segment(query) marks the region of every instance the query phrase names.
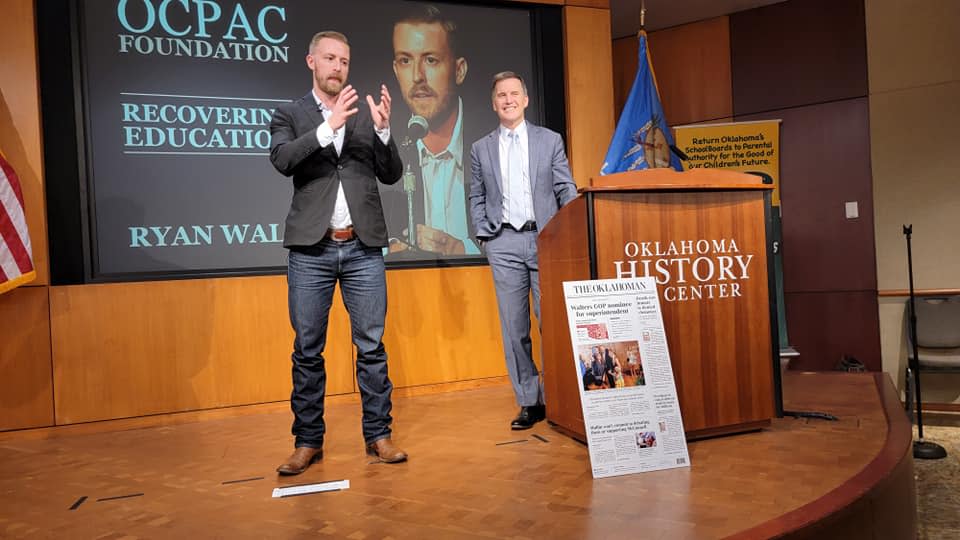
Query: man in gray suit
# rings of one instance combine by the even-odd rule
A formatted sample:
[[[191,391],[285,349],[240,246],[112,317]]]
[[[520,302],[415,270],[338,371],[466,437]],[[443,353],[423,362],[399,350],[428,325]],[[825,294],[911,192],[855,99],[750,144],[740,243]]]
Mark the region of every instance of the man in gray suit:
[[[470,212],[476,235],[486,253],[493,275],[497,298],[506,363],[520,411],[511,424],[512,429],[527,429],[545,418],[542,383],[532,356],[529,291],[533,292],[535,314],[540,319],[540,294],[536,236],[560,208],[576,197],[576,186],[572,179],[561,137],[556,132],[526,122],[524,117],[529,101],[525,84],[518,74],[507,71],[494,76],[492,92],[493,108],[501,121],[498,128],[473,144],[471,152]]]
[[[326,426],[323,419],[326,376],[324,356],[328,317],[337,281],[349,316],[353,341],[357,349],[356,369],[363,410],[362,427],[368,454],[390,463],[405,461],[408,456],[391,442],[391,384],[387,371],[387,356],[382,342],[387,299],[382,248],[387,245],[387,232],[376,181],[393,184],[402,176],[402,163],[389,129],[390,95],[382,84],[378,103],[368,94],[365,106],[358,106],[358,92],[346,83],[350,65],[350,47],[344,34],[330,31],[314,35],[305,61],[312,74],[312,91],[299,100],[277,107],[271,122],[271,162],[284,176],[292,176],[294,193],[285,227],[284,246],[288,248],[288,299],[291,322],[296,334],[293,355],[291,407],[294,415],[295,452],[276,470],[283,475],[300,474],[321,457]]]

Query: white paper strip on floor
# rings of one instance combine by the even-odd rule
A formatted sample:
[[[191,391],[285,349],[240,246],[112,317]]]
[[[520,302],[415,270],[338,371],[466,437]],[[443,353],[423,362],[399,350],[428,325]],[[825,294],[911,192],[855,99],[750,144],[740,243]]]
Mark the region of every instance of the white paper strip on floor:
[[[290,486],[279,488],[275,488],[272,493],[272,498],[281,498],[323,492],[344,490],[349,489],[350,485],[349,480],[332,481],[319,483]]]

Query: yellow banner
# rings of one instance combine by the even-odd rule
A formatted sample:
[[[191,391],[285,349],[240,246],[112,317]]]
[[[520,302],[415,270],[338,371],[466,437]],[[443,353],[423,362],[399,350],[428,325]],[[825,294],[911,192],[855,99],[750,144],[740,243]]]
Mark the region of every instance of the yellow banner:
[[[772,204],[778,207],[780,202],[779,187],[779,130],[780,120],[692,125],[675,127],[676,146],[690,158],[682,162],[685,170],[700,168],[721,168],[744,172],[759,172],[770,176],[773,180],[774,189],[772,197]]]

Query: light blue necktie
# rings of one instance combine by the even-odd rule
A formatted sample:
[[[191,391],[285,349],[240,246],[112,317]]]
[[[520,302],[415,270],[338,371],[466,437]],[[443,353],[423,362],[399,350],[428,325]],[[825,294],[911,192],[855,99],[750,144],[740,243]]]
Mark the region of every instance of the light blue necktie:
[[[522,152],[520,144],[519,135],[516,131],[509,131],[508,135],[510,142],[508,154],[508,222],[517,229],[523,226],[526,220],[523,200],[524,194],[523,181],[524,183]]]

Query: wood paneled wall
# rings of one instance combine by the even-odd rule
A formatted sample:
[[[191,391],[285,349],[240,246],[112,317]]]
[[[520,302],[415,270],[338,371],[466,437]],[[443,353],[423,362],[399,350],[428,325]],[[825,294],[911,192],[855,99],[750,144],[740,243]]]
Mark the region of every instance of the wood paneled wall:
[[[873,241],[873,214],[870,160],[870,146],[867,98],[858,98],[752,115],[736,116],[737,120],[781,119],[781,155],[784,285],[785,292],[876,291],[875,255]],[[860,217],[852,220],[845,217],[844,205],[847,201],[858,201]]]
[[[565,0],[565,4],[568,6],[574,6],[594,8],[609,10],[609,0]]]
[[[868,109],[864,6],[862,0],[795,0],[730,15],[731,57],[735,120],[781,119],[781,178],[784,274],[788,335],[801,357],[791,364],[800,369],[833,369],[843,355],[852,355],[874,370],[881,369],[877,312],[872,187]],[[860,217],[847,220],[844,209],[846,202],[857,202]]]
[[[725,16],[648,33],[648,42],[664,113],[671,126],[732,118],[733,106],[730,59],[729,19]],[[613,57],[615,104],[615,114],[618,119],[634,81],[638,62],[638,39],[634,36],[614,40]]]
[[[51,335],[54,363],[54,381],[57,424],[62,424],[282,400],[290,395],[290,357],[293,335],[287,316],[285,277],[272,277],[215,279],[71,286],[50,287]],[[344,310],[337,302],[331,311],[327,357],[329,394],[353,392],[349,331]]]
[[[781,166],[784,284],[789,338],[801,355],[793,364],[796,369],[832,369],[844,354],[854,356],[873,370],[881,370],[873,224],[874,215],[870,161],[870,145],[867,98],[858,98],[737,117],[737,121],[781,118]],[[846,219],[844,208],[847,201],[858,202],[859,219]]]
[[[51,306],[56,418],[59,424],[285,400],[290,393],[290,355],[294,336],[288,320],[286,280],[283,276],[51,287]],[[388,316],[384,341],[388,353],[391,378],[395,386],[404,387],[501,376],[505,374],[496,303],[488,266],[388,271]],[[330,317],[326,350],[327,393],[331,395],[355,392],[355,365],[348,318],[337,291]]]
[[[736,116],[867,96],[866,38],[863,0],[792,0],[730,15],[730,24],[734,110]]]
[[[497,307],[491,272],[487,266],[439,269],[395,270],[387,273],[389,305],[384,342],[388,352],[391,381],[399,387],[502,376],[506,374]]]
[[[589,185],[589,179],[599,173],[615,124],[612,110],[609,105],[613,99],[612,48],[609,10],[568,6],[564,8],[564,27],[566,83],[567,149],[573,176],[579,187]]]
[[[53,405],[49,330],[47,237],[43,182],[36,58],[37,53],[34,33],[33,0],[9,0],[3,3],[3,15],[0,22],[0,149],[17,174],[22,186],[25,203],[25,210],[37,276],[28,286],[0,295],[0,421],[0,430],[50,425],[53,421]]]
[[[3,14],[0,18],[0,49],[2,56],[0,63],[0,150],[16,171],[22,186],[37,278],[31,285],[37,286],[48,284],[47,234],[43,184],[42,155],[39,116],[39,95],[37,83],[37,51],[35,38],[33,0],[6,0],[3,4]]]
[[[51,425],[54,418],[53,409],[49,314],[47,287],[22,287],[0,295],[0,388],[0,431],[5,430]]]
[[[614,121],[618,123],[635,78],[638,65],[638,41],[635,36],[613,39],[612,46],[612,64],[613,68],[614,112]],[[671,117],[667,115],[669,121]],[[663,91],[661,88],[661,96]]]
[[[686,25],[655,32],[650,35],[650,50],[658,84],[663,99],[664,113],[673,125],[678,125],[727,118],[733,116],[733,104],[730,57],[730,42],[729,21],[727,17],[719,17],[691,25]]]

